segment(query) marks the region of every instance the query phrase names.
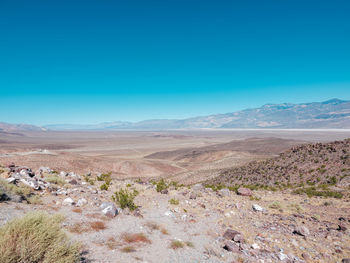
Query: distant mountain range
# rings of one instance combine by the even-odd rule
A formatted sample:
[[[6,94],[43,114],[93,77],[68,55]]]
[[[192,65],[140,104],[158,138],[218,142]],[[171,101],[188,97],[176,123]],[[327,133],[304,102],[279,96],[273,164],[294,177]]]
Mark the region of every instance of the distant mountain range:
[[[124,129],[147,130],[184,129],[209,128],[280,128],[284,129],[293,128],[350,128],[350,101],[336,99],[332,99],[327,101],[297,104],[288,103],[276,104],[267,104],[259,108],[248,109],[230,113],[213,115],[183,119],[162,119],[148,120],[137,122],[110,122],[93,125],[56,124],[39,127],[28,125],[14,125],[20,129],[31,130],[39,129],[60,130],[117,130]],[[5,125],[0,123],[0,130]]]

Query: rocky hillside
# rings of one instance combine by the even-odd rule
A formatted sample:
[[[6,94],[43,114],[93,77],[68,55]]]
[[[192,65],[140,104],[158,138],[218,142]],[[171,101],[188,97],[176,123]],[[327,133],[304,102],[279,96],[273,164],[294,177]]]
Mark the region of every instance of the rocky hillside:
[[[241,184],[261,184],[266,185],[289,184],[307,184],[311,185],[316,184],[335,184],[346,187],[350,185],[350,139],[326,143],[306,144],[294,147],[282,153],[277,157],[262,161],[254,161],[244,166],[225,170],[216,178],[210,181],[210,183],[219,184],[217,183],[230,185]]]
[[[18,239],[39,234],[47,230],[47,224],[35,224],[36,228],[13,227],[8,231],[9,226],[22,221],[10,221],[15,218],[31,218],[41,216],[33,211],[43,211],[61,219],[60,227],[74,243],[80,244],[80,253],[79,260],[53,261],[68,263],[85,263],[89,262],[108,263],[122,262],[129,263],[140,262],[147,263],[167,262],[178,263],[231,263],[236,262],[253,263],[260,262],[275,263],[350,262],[350,205],[348,197],[322,199],[318,197],[307,198],[303,195],[295,195],[285,191],[274,192],[262,190],[238,189],[237,193],[228,189],[213,190],[198,184],[188,187],[163,180],[156,182],[147,182],[139,180],[119,180],[111,178],[109,174],[77,174],[73,172],[55,171],[47,167],[42,167],[36,172],[27,167],[11,164],[6,166],[0,166],[0,233],[7,233],[7,237],[0,236],[0,262],[6,263],[23,262],[40,262],[15,260],[24,254],[27,257],[40,251],[45,257],[51,250],[44,250],[46,242],[40,242],[33,238],[35,249],[23,249],[32,242],[18,243]]]

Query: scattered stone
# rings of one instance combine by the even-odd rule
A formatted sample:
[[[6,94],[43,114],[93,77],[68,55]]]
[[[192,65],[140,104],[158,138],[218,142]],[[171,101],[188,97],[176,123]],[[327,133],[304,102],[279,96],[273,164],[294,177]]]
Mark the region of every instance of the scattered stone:
[[[77,205],[78,206],[80,207],[85,205],[89,202],[84,198],[82,198],[78,200]]]
[[[68,182],[72,185],[77,185],[78,184],[77,180],[73,179]]]
[[[64,199],[64,202],[63,200],[62,205],[74,205],[74,203],[75,203],[73,199],[69,197],[69,198]]]
[[[196,184],[192,186],[192,190],[197,191],[195,192],[200,192],[205,191],[205,188],[202,184],[198,183],[200,184]]]
[[[103,214],[108,217],[115,217],[118,213],[117,207],[116,207],[114,203],[110,202],[106,202],[102,203],[100,207],[102,211]]]
[[[222,189],[217,192],[219,196],[224,197],[225,196],[229,196],[230,194],[230,190],[226,188]]]
[[[189,197],[191,199],[196,199],[197,197],[197,195],[196,194],[192,192]]]
[[[163,189],[161,192],[161,194],[168,194],[168,189]]]
[[[260,206],[256,204],[253,204],[252,206],[253,210],[259,212],[263,212],[264,210],[265,209]]]
[[[61,177],[65,177],[68,176],[68,173],[64,171],[61,171],[60,174]]]
[[[235,230],[231,229],[227,229],[223,235],[223,238],[235,241],[235,242],[239,242],[243,241],[243,237],[241,233]]]
[[[252,191],[250,189],[242,187],[241,187],[237,190],[237,194],[239,195],[246,196],[252,196]]]
[[[297,234],[301,236],[304,236],[305,237],[310,235],[310,233],[309,229],[305,226],[297,226],[296,228],[295,226],[295,230],[294,228],[293,234]]]
[[[260,249],[259,245],[255,243],[254,242],[251,246],[251,248],[256,249]]]
[[[340,231],[344,231],[344,233],[347,229],[344,224],[340,223],[338,226],[337,230]]]
[[[238,245],[234,242],[231,240],[227,240],[224,242],[224,246],[223,248],[228,251],[238,253],[240,252],[239,247],[239,245]]]

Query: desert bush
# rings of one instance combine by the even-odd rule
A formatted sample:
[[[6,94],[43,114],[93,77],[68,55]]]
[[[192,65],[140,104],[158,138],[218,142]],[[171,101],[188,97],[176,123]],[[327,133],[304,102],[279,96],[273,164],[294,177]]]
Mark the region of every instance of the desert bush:
[[[134,198],[135,198],[138,192],[135,190],[134,189],[133,193],[129,192],[128,189],[121,189],[118,191],[116,191],[112,197],[113,201],[119,204],[122,209],[127,208],[128,208],[132,211],[136,209],[137,207],[134,202]]]
[[[281,204],[277,201],[273,202],[270,206],[269,204],[269,208],[274,209],[281,209]]]
[[[66,183],[64,179],[56,175],[52,174],[48,175],[45,176],[45,181],[62,186]]]
[[[343,194],[339,192],[323,189],[320,190],[315,187],[308,187],[306,188],[300,188],[293,191],[292,193],[297,194],[305,194],[309,197],[317,196],[322,197],[343,198]]]
[[[173,198],[169,200],[169,203],[173,205],[178,205],[179,204],[179,200]]]
[[[8,183],[6,180],[0,178],[0,190],[1,188],[4,193],[9,192],[9,193],[25,197],[28,196],[30,196],[33,192],[33,191],[30,187],[26,186],[16,186],[18,185]]]
[[[37,212],[33,213],[29,213],[23,217],[15,219],[0,228],[0,262],[5,263],[15,263],[19,262],[34,263],[49,263],[53,262],[60,263],[68,263],[79,262],[79,246],[71,242],[60,228],[63,217],[57,215],[51,216],[42,212]]]
[[[107,183],[109,185],[112,179],[111,176],[112,173],[110,172],[108,173],[104,173],[99,176],[97,176],[97,180],[100,181],[105,181],[105,183]]]
[[[166,183],[164,179],[159,180],[161,181],[156,182],[156,190],[157,192],[161,192],[163,190],[168,189],[169,185]]]
[[[102,190],[103,190],[107,191],[109,187],[109,184],[105,183],[101,185],[100,188]]]

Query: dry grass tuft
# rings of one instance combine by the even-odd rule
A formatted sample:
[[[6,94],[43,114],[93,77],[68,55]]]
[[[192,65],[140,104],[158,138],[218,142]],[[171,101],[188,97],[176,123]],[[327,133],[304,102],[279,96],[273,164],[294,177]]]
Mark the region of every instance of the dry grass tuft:
[[[163,235],[169,235],[169,233],[167,229],[163,227],[164,228],[160,228],[162,229],[160,230]]]
[[[104,222],[100,221],[93,221],[95,222],[91,222],[89,223],[91,228],[92,229],[96,231],[98,231],[103,230],[107,228]]]
[[[160,225],[155,222],[149,221],[145,223],[145,226],[152,230],[158,230],[160,229]]]
[[[194,247],[193,243],[189,241],[183,242],[179,240],[173,240],[170,245],[171,248],[173,249],[177,249],[182,248],[186,246],[193,248]]]
[[[120,245],[122,245],[118,242],[117,242],[115,238],[111,236],[111,237],[108,238],[106,242],[107,247],[112,250],[113,249],[114,249]]]
[[[80,234],[84,232],[99,231],[103,230],[107,228],[104,222],[100,221],[93,221],[95,222],[84,223],[86,222],[81,222],[75,223],[67,228],[70,232]]]
[[[177,249],[182,248],[186,245],[184,243],[178,240],[173,240],[170,245],[170,247],[173,249]]]
[[[75,208],[71,210],[74,212],[77,213],[82,213],[82,209],[80,208]]]
[[[125,233],[121,235],[122,240],[123,240],[128,243],[151,243],[151,241],[142,233]]]
[[[15,219],[0,228],[0,262],[5,263],[14,263],[19,262],[34,263],[38,262],[43,263],[49,263],[53,262],[60,263],[73,263],[79,261],[79,246],[70,242],[65,233],[61,230],[60,225],[63,219],[62,217],[57,215],[51,216],[42,212],[36,212],[34,213],[29,213],[23,217]]]
[[[121,249],[120,250],[125,253],[129,253],[136,252],[136,249],[132,246],[127,246],[125,247],[124,247]]]

